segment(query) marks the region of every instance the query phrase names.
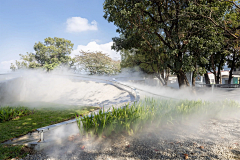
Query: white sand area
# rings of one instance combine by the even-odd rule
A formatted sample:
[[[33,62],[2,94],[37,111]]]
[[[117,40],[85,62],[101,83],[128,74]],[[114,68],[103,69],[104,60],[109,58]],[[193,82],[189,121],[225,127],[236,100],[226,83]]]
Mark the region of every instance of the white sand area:
[[[0,83],[0,102],[3,104],[22,102],[44,102],[61,104],[72,105],[83,105],[112,106],[112,105],[130,101],[131,99],[129,93],[123,90],[121,90],[110,84],[105,83],[101,82],[97,82],[86,80],[80,80],[82,79],[64,77],[49,75],[37,75],[33,76],[26,76]]]

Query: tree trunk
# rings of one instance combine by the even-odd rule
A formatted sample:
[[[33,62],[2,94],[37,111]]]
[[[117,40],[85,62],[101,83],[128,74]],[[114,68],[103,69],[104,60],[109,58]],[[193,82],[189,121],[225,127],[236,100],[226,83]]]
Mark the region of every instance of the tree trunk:
[[[159,80],[161,84],[161,86],[164,86],[165,84],[164,80],[161,76],[161,74],[156,74],[156,76]]]
[[[220,82],[219,80],[220,83],[218,84],[222,84],[222,75],[220,73]]]
[[[206,72],[204,75],[205,79],[205,83],[208,84],[210,84],[210,82],[207,71]]]
[[[167,84],[169,76],[169,69],[165,69],[163,73],[161,74],[163,78],[165,85],[166,87],[167,85]]]
[[[219,84],[220,76],[220,72],[221,72],[219,68],[218,67],[218,71],[216,77],[216,84]]]
[[[228,84],[231,84],[232,77],[232,73],[235,67],[235,51],[233,54],[233,58],[231,68],[229,74]]]
[[[216,83],[217,75],[216,76],[216,71],[213,72],[214,76],[215,83]]]
[[[165,82],[166,87],[168,83],[169,73],[169,69],[166,69]]]
[[[194,78],[196,78],[195,73],[196,75],[196,67],[192,74],[192,92],[195,96],[196,95],[196,91],[195,84],[196,79]]]
[[[228,85],[229,84],[231,84],[232,76],[232,66],[231,69],[229,73]]]
[[[195,80],[196,82],[195,75],[196,71],[193,71],[192,76],[192,87],[195,87]]]
[[[181,70],[177,73],[178,82],[179,84],[179,88],[189,87],[190,86],[186,76],[184,72]]]
[[[216,84],[221,84],[221,80],[222,82],[221,77],[221,68],[223,64],[224,60],[224,56],[221,56],[221,57],[218,68],[218,72],[216,78]]]
[[[216,75],[216,66],[214,66],[214,62],[213,58],[214,60],[213,55],[211,55],[211,59],[212,67],[213,72],[212,72],[214,75],[214,79],[216,84],[216,78],[217,80]]]
[[[192,74],[192,87],[195,87],[195,83],[196,79],[194,78],[196,78],[197,68],[197,63],[195,63],[195,69]]]

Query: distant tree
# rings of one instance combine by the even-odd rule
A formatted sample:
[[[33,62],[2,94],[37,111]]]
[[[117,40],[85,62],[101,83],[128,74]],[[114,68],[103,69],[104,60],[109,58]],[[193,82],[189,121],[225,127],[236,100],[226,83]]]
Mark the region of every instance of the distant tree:
[[[12,71],[16,71],[17,68],[16,67],[13,63],[11,63],[10,68]]]
[[[35,43],[34,47],[35,53],[27,53],[27,55],[24,55],[20,54],[21,61],[16,61],[16,65],[15,69],[14,69],[13,64],[12,64],[10,69],[14,70],[19,69],[24,68],[43,68],[47,70],[48,71],[52,70],[56,67],[60,65],[72,66],[74,64],[74,60],[69,56],[71,53],[74,44],[69,40],[67,40],[63,38],[56,38],[58,37],[51,38],[49,37],[44,40],[44,43],[41,42]]]
[[[76,55],[75,60],[75,61],[79,67],[80,70],[83,70],[90,73],[91,75],[96,74],[101,74],[101,75],[105,74],[109,75],[112,74],[116,74],[120,72],[121,70],[120,65],[120,61],[116,61],[112,59],[107,55],[101,52],[102,51],[90,52],[86,52],[81,50],[80,53],[81,53],[80,55]]]

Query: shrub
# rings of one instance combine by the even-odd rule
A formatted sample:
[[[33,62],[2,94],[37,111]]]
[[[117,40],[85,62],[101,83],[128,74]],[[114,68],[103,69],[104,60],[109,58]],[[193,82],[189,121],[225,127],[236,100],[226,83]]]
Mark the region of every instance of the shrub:
[[[12,119],[24,116],[29,114],[33,112],[32,111],[25,107],[21,106],[17,107],[12,107],[6,106],[4,107],[0,107],[0,122],[8,121]]]

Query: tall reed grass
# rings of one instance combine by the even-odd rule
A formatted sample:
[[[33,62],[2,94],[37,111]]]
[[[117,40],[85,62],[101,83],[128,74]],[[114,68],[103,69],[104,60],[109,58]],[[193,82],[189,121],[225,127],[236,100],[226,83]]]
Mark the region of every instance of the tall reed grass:
[[[189,118],[194,118],[194,116],[205,117],[216,117],[224,115],[224,117],[227,113],[231,114],[230,110],[240,110],[240,105],[236,102],[227,100],[219,102],[209,102],[200,100],[196,101],[184,100],[167,100],[161,99],[147,98],[144,100],[142,100],[138,103],[130,106],[128,105],[123,108],[115,108],[113,107],[111,113],[109,109],[105,114],[101,111],[97,114],[91,114],[90,116],[86,116],[80,117],[76,116],[78,126],[82,134],[91,135],[97,135],[101,136],[103,134],[107,136],[113,132],[118,133],[123,131],[131,134],[140,131],[145,127],[150,124],[154,123],[154,126],[158,127],[163,124],[179,124],[189,120]]]

